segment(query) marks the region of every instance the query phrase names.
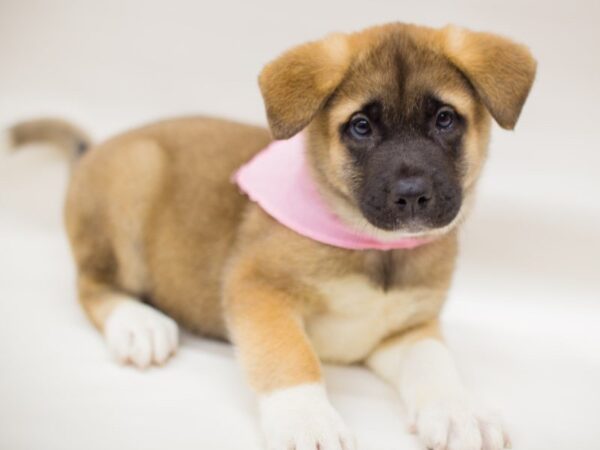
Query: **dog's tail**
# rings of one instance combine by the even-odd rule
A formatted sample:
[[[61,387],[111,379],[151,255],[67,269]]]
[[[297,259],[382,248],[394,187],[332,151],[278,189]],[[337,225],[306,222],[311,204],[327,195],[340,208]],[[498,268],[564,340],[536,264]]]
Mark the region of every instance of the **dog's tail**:
[[[49,143],[65,151],[73,161],[74,160],[92,146],[92,141],[87,133],[77,126],[65,120],[53,118],[40,118],[21,122],[15,124],[5,130],[0,137],[0,152],[11,152],[20,147],[32,143]]]

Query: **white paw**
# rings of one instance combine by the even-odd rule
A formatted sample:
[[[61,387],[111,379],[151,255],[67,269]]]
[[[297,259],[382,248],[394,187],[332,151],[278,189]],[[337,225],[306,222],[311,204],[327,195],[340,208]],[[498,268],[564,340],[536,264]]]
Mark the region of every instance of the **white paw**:
[[[330,404],[323,386],[319,384],[306,384],[298,386],[279,390],[262,396],[259,404],[262,426],[269,450],[355,450],[354,439],[338,414]]]
[[[178,342],[178,327],[174,320],[153,308],[134,300],[126,300],[116,306],[107,319],[104,328],[104,333],[110,352],[122,363],[131,363],[140,368],[145,368],[152,364],[162,365],[177,350]]]
[[[417,433],[427,448],[434,450],[500,450],[510,447],[509,439],[499,419],[490,414],[477,414],[465,401],[455,402],[435,402],[421,408],[417,414],[411,430]]]

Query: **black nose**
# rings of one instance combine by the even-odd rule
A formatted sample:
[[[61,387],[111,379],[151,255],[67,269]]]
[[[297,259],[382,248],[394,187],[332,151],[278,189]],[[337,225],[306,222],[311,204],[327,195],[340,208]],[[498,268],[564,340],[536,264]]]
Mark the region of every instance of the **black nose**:
[[[430,181],[424,177],[407,177],[397,181],[392,191],[392,197],[395,204],[401,209],[413,212],[426,209],[430,204],[433,197],[433,189]]]

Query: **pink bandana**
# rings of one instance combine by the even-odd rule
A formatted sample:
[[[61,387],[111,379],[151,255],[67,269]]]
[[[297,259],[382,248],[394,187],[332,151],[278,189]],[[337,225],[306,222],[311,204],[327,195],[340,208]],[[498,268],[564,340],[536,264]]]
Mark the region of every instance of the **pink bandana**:
[[[426,239],[406,238],[394,241],[381,241],[367,235],[360,233],[344,224],[327,206],[318,192],[307,166],[304,149],[304,135],[300,133],[288,140],[274,141],[235,173],[233,180],[248,197],[257,203],[270,215],[282,224],[299,234],[319,242],[347,249],[375,249],[379,250],[402,249],[411,249],[428,242]]]

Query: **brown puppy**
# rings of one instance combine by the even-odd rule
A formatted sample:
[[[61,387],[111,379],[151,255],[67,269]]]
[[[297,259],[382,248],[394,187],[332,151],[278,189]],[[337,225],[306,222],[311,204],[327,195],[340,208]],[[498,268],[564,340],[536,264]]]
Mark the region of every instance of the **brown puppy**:
[[[499,422],[473,411],[449,354],[441,341],[437,321],[451,280],[457,248],[456,229],[468,211],[485,157],[491,117],[506,129],[513,129],[534,79],[536,64],[526,48],[501,37],[452,27],[434,29],[393,23],[350,35],[338,34],[294,48],[264,68],[259,80],[273,137],[286,139],[305,128],[309,163],[320,193],[331,209],[346,223],[384,241],[410,235],[431,238],[431,243],[408,251],[347,250],[312,241],[281,225],[248,199],[230,181],[232,173],[270,142],[270,133],[260,128],[208,118],[188,118],[163,122],[126,133],[86,151],[75,165],[66,203],[66,225],[78,269],[79,299],[93,323],[103,332],[111,350],[121,360],[142,367],[164,363],[177,348],[177,323],[196,332],[233,341],[250,384],[260,396],[261,419],[269,449],[325,450],[354,448],[352,437],[328,401],[323,387],[319,360],[347,363],[363,362],[399,389],[418,433],[427,447],[438,449],[502,449],[508,442]],[[53,124],[41,121],[18,125],[11,132],[23,142],[43,137],[69,143],[87,142],[75,128]]]

